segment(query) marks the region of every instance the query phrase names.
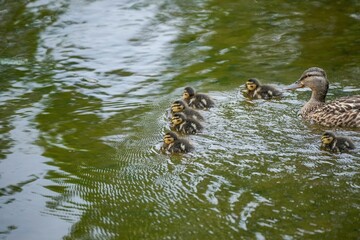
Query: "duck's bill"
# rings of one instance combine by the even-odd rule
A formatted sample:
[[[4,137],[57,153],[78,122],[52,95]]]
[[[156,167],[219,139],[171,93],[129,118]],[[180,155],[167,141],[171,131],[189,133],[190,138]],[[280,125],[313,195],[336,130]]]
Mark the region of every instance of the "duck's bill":
[[[285,90],[294,90],[300,88],[301,88],[304,86],[297,82],[294,83],[286,87]]]

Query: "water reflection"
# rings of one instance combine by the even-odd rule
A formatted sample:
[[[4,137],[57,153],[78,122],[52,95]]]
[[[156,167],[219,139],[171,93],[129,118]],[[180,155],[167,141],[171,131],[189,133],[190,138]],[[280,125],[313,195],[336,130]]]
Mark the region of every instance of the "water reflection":
[[[325,128],[308,124],[298,119],[297,112],[308,97],[308,92],[287,93],[284,100],[264,101],[247,101],[239,92],[239,87],[251,76],[282,87],[294,81],[305,68],[318,64],[327,70],[332,85],[330,99],[349,94],[360,94],[357,79],[358,40],[359,26],[354,7],[360,7],[356,1],[283,3],[279,1],[120,1],[94,1],[36,1],[29,3],[6,3],[6,10],[1,13],[1,29],[6,29],[0,59],[1,77],[1,145],[0,149],[1,165],[0,211],[1,235],[9,239],[33,238],[47,239],[51,236],[68,239],[139,238],[153,239],[222,238],[230,239],[247,238],[316,238],[333,237],[356,238],[359,209],[356,204],[358,193],[359,151],[336,155],[319,150],[320,136]],[[159,154],[158,147],[168,124],[166,112],[171,103],[180,97],[183,87],[189,84],[213,96],[217,104],[217,108],[202,112],[206,119],[205,132],[188,138],[195,144],[196,151],[187,155],[171,156]],[[339,133],[351,137],[355,143],[360,142],[359,132],[340,128]],[[20,13],[18,23],[12,20],[16,12]]]

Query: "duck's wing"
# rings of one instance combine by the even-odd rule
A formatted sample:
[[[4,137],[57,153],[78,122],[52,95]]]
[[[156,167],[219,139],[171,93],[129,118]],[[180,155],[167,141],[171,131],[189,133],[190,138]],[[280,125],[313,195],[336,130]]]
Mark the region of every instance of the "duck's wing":
[[[330,127],[336,126],[343,127],[360,127],[360,95],[355,96],[343,97],[330,102],[326,104],[314,111],[312,117],[314,121],[319,123],[322,125]]]

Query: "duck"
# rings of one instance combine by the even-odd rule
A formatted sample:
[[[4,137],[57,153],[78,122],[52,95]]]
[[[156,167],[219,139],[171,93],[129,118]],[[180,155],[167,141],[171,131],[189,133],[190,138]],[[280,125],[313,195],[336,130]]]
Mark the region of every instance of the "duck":
[[[181,112],[185,114],[187,118],[192,118],[200,121],[204,121],[204,117],[197,111],[189,107],[188,106],[184,101],[180,100],[177,100],[173,102],[171,106],[171,111],[172,115],[174,113]]]
[[[194,89],[191,87],[186,87],[184,90],[182,97],[184,101],[189,105],[187,106],[197,109],[206,109],[214,107],[215,105],[214,101],[207,95],[205,94],[200,93],[196,93]]]
[[[179,136],[174,132],[170,131],[165,134],[163,138],[163,144],[161,148],[161,151],[172,153],[187,153],[194,150],[194,147],[185,139],[177,137]]]
[[[268,100],[275,97],[280,97],[282,96],[282,92],[274,87],[269,85],[262,85],[259,80],[255,78],[248,79],[245,85],[246,88],[245,93],[246,96],[252,99],[264,99]]]
[[[329,82],[326,73],[322,68],[316,67],[311,67],[303,72],[303,73],[297,82],[287,87],[288,90],[293,90],[306,87],[311,89],[312,92],[310,100],[301,108],[300,113],[301,117],[306,120],[326,127],[343,127],[360,128],[360,95],[347,96],[339,98],[330,102],[325,101],[329,86]]]
[[[348,137],[336,136],[333,132],[329,131],[327,131],[322,135],[321,140],[321,147],[325,149],[325,150],[329,150],[333,152],[343,152],[349,150],[355,149],[355,146],[351,139],[347,138]]]
[[[192,118],[187,118],[185,114],[180,112],[176,113],[174,113],[171,120],[172,128],[176,131],[185,134],[195,134],[199,132],[203,129],[203,126],[196,120]]]

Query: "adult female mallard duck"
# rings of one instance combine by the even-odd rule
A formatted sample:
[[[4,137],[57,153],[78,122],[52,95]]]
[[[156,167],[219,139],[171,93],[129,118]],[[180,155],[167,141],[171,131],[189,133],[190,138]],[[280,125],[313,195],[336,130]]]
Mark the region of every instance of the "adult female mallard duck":
[[[184,134],[195,134],[203,129],[203,126],[196,120],[191,118],[187,118],[186,115],[180,112],[176,113],[174,113],[172,119],[171,118],[172,127],[177,131]]]
[[[198,109],[204,109],[214,107],[215,105],[214,101],[207,95],[206,94],[196,93],[194,89],[190,87],[186,87],[184,90],[183,95],[183,99],[189,106],[190,107]]]
[[[192,145],[185,139],[179,138],[176,133],[172,132],[169,132],[165,134],[163,138],[163,142],[164,142],[161,148],[162,151],[165,151],[171,153],[186,153],[191,151],[194,149]]]
[[[333,152],[343,152],[349,150],[355,149],[355,146],[351,139],[344,137],[340,136],[336,136],[333,132],[328,131],[324,133],[321,138],[321,143],[322,141],[321,147],[325,149],[325,150],[329,150]]]
[[[250,78],[246,83],[246,88],[245,93],[247,97],[254,99],[270,99],[274,97],[280,97],[282,94],[282,92],[274,87],[269,85],[262,85],[257,79],[253,78]]]
[[[187,118],[193,118],[197,120],[204,121],[204,119],[202,115],[197,111],[189,107],[188,106],[185,102],[181,100],[178,100],[174,102],[173,103],[171,106],[171,113],[174,113],[181,112],[185,114]]]
[[[301,108],[300,115],[306,120],[328,127],[360,127],[360,95],[342,97],[328,103],[325,103],[326,95],[328,91],[329,85],[325,71],[323,69],[316,67],[311,67],[303,73],[298,81],[288,87],[287,89],[291,90],[299,88],[307,87],[311,89],[312,93],[310,100]]]

